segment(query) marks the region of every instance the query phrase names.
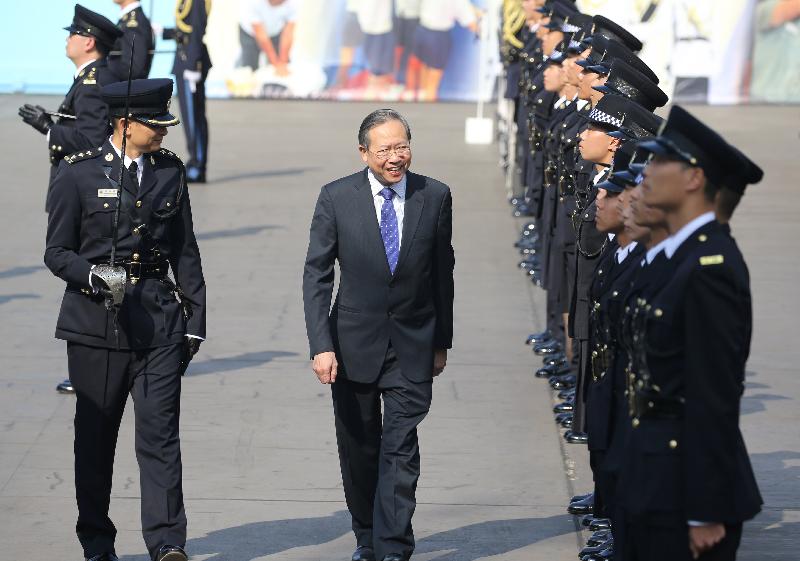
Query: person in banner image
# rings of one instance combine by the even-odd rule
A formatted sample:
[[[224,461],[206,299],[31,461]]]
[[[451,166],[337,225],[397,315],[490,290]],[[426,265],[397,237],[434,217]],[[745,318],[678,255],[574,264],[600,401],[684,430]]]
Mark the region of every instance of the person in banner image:
[[[293,42],[298,5],[297,0],[240,0],[239,36],[241,47],[241,55],[238,66],[258,70],[261,52],[265,54],[268,64],[274,67],[277,76],[285,76],[289,74],[288,66],[290,53]]]
[[[395,65],[395,57],[396,35],[394,25],[393,0],[361,0],[357,10],[358,22],[364,34],[363,47],[369,73],[366,98],[370,99],[378,96],[386,90],[392,84]]]
[[[479,10],[471,4],[469,0],[422,0],[419,9],[420,24],[416,32],[414,54],[422,63],[420,78],[420,92],[418,98],[423,101],[435,101],[438,97],[439,88],[450,54],[452,46],[451,31],[457,23],[468,28],[474,33],[478,34],[478,24]]]
[[[755,8],[756,30],[754,40],[752,75],[750,94],[753,101],[782,102],[800,102],[800,0],[760,0]]]
[[[430,409],[433,379],[444,371],[453,336],[454,254],[451,243],[452,203],[450,189],[439,181],[408,171],[411,163],[411,131],[404,117],[389,108],[368,114],[358,130],[358,148],[366,169],[323,186],[314,211],[303,279],[303,300],[313,370],[322,384],[331,384],[335,424],[344,489],[357,546],[352,561],[407,561],[416,547],[411,522],[416,505],[415,492],[421,468],[417,428]],[[341,273],[338,292],[331,309],[335,264],[338,259]]]

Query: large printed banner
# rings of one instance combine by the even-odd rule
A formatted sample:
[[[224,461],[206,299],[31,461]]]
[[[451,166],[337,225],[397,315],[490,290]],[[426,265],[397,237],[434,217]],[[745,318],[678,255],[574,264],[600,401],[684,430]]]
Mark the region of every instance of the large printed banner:
[[[210,15],[207,42],[214,65],[209,78],[209,94],[213,96],[322,98],[338,100],[474,100],[478,89],[477,71],[480,49],[480,23],[487,13],[487,4],[499,4],[490,0],[227,0],[223,3],[217,0]]]

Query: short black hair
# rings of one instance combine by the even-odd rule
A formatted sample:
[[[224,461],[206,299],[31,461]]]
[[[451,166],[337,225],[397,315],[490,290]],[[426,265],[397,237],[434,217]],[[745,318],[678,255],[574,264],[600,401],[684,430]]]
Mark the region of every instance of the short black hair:
[[[732,217],[735,210],[741,201],[743,195],[744,194],[723,186],[718,191],[715,201],[716,212],[719,220],[722,222],[728,222]]]
[[[398,121],[404,126],[408,142],[411,140],[411,132],[409,124],[401,114],[392,109],[379,109],[369,114],[361,123],[358,133],[358,144],[368,148],[368,132],[373,128],[390,121]]]

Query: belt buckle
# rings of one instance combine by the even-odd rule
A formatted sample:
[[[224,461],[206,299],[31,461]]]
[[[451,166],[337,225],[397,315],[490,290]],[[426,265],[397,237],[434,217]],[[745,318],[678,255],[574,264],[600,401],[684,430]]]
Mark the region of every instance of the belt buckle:
[[[141,277],[142,264],[139,262],[132,262],[129,266],[130,270],[129,277],[132,285],[136,285]]]

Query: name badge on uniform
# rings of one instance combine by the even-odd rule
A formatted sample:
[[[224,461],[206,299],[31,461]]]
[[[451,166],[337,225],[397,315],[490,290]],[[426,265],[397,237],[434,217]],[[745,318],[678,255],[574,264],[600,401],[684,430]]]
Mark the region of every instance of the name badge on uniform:
[[[104,188],[98,188],[98,198],[116,198],[118,193],[118,189]]]

